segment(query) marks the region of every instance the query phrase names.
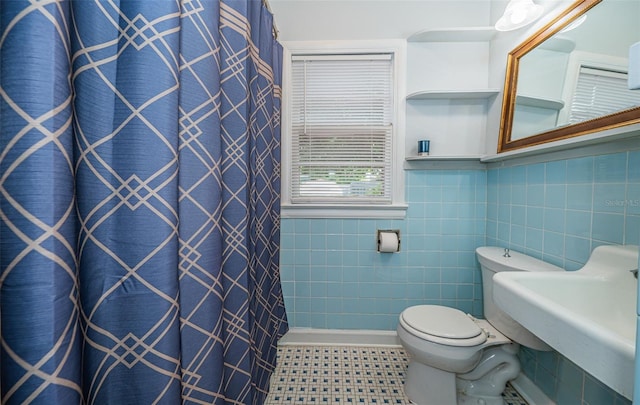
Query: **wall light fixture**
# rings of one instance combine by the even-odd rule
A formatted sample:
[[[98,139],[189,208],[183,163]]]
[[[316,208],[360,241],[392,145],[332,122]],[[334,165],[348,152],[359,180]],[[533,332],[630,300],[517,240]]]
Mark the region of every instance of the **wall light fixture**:
[[[495,23],[495,29],[499,31],[511,31],[525,26],[531,23],[537,19],[542,15],[544,8],[540,5],[535,4],[532,0],[511,0],[508,4],[502,17]]]

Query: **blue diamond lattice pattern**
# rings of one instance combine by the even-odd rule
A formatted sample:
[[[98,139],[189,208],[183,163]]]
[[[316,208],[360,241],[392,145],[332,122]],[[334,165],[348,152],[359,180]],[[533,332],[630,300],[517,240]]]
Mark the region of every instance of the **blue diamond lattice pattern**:
[[[3,0],[0,25],[2,72],[0,79],[0,264],[1,345],[0,366],[2,403],[88,404],[263,404],[276,359],[276,341],[288,329],[279,278],[280,139],[281,47],[274,39],[272,16],[259,0],[115,1],[43,1]]]

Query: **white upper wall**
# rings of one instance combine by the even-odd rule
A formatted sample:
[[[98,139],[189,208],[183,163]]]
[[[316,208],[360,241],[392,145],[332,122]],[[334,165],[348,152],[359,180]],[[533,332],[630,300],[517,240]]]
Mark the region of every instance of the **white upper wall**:
[[[281,42],[296,41],[318,41],[404,39],[419,31],[441,28],[492,26],[504,11],[508,0],[268,0],[273,13]],[[507,55],[512,49],[569,6],[574,0],[534,0],[546,8],[543,17],[530,26],[515,31],[497,33],[489,44],[472,52],[465,52],[461,58],[460,49],[464,49],[465,44],[451,46],[451,52],[439,55],[454,63],[459,60],[460,67],[440,66],[441,71],[447,74],[436,74],[438,66],[426,68],[416,65],[407,67],[407,89],[413,91],[423,88],[427,90],[438,85],[437,90],[456,89],[460,87],[476,87],[503,88]],[[499,94],[489,102],[484,115],[486,119],[481,130],[463,135],[474,143],[481,141],[480,153],[495,154],[498,139],[502,100],[503,95]],[[413,138],[425,136],[411,129],[411,116],[407,130],[407,146],[412,147]],[[440,123],[449,133],[460,133],[459,129],[443,126],[452,124],[442,119]],[[420,54],[409,48],[409,62],[419,60]],[[433,52],[446,48],[445,44],[434,44],[428,51]],[[413,71],[419,71],[421,75],[416,77]],[[414,120],[417,126],[424,123]],[[602,32],[597,35],[605,36],[607,32]],[[486,75],[481,81],[478,75]],[[421,49],[419,44],[413,48]],[[458,143],[465,143],[463,138]]]
[[[476,26],[490,26],[490,0],[268,0],[273,13],[281,41],[345,40],[390,39],[406,38],[417,31],[433,28]]]

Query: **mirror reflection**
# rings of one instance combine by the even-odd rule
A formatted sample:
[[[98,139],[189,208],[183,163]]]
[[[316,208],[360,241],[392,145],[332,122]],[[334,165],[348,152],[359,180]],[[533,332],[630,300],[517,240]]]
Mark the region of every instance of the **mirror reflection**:
[[[527,138],[595,119],[635,107],[640,106],[640,91],[628,90],[627,78],[629,47],[640,40],[640,0],[577,1],[574,6],[579,3],[597,3],[585,13],[569,13],[566,18],[547,30],[557,31],[549,37],[543,35],[543,41],[525,50],[516,49],[510,73],[516,75],[512,86],[517,89],[514,105],[510,106],[506,98],[503,107],[503,122],[512,113],[510,125],[503,125],[509,133],[501,134],[501,150],[510,142],[521,141],[518,147],[527,146]],[[567,130],[563,130],[563,138],[576,135]],[[507,93],[510,81],[508,76],[504,92]],[[554,140],[554,135],[549,135],[544,140]]]

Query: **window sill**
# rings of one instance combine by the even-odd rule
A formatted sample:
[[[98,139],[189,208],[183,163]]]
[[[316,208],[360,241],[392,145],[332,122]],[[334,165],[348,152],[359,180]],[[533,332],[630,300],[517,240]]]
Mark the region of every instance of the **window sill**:
[[[375,219],[405,219],[408,204],[399,204],[375,206],[376,205],[313,205],[305,204],[304,206],[281,204],[281,218],[342,218]]]

